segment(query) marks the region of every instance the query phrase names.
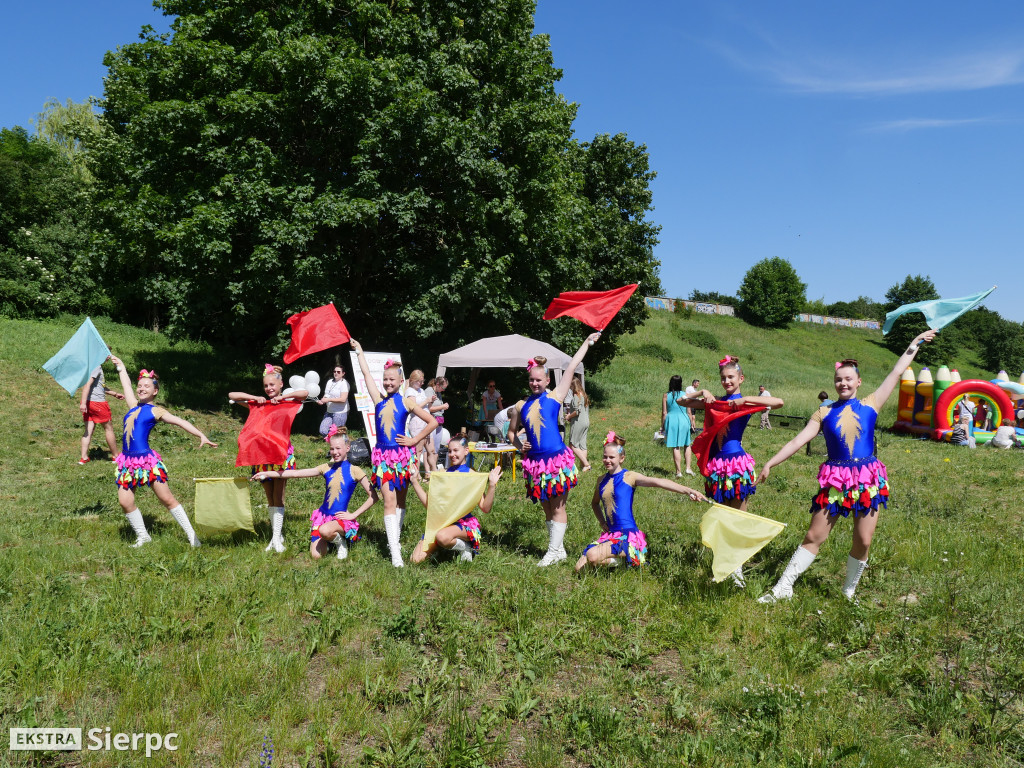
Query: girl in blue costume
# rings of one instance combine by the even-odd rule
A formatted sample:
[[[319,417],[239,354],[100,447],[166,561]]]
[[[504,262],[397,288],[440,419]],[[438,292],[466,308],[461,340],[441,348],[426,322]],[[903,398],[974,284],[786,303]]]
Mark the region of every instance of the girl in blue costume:
[[[600,336],[600,332],[589,335],[568,365],[557,387],[552,391],[547,391],[550,381],[544,357],[535,357],[527,362],[529,388],[531,395],[514,406],[510,432],[513,436],[513,444],[523,452],[522,464],[528,499],[541,503],[545,513],[549,538],[547,552],[537,565],[543,567],[559,562],[567,557],[563,544],[567,523],[566,504],[569,491],[579,482],[573,451],[565,445],[558,431],[558,414],[569,390],[573,374],[582,361],[587,351]],[[521,424],[526,430],[526,441],[521,441],[518,432]]]
[[[422,538],[411,556],[412,563],[420,563],[440,547],[460,554],[460,560],[471,562],[475,554],[479,553],[480,541],[480,526],[478,518],[472,514],[467,514],[451,525],[437,531],[434,543],[427,545]],[[465,462],[468,455],[468,442],[464,436],[458,435],[449,440],[449,466],[446,472],[472,472],[470,468]],[[478,505],[482,513],[489,513],[493,505],[497,482],[503,474],[499,463],[488,473],[488,486]],[[427,507],[429,499],[421,484],[417,474],[413,473],[411,480],[414,490],[422,504]]]
[[[588,564],[596,566],[617,565],[621,557],[629,567],[641,567],[646,561],[647,542],[644,533],[637,525],[633,513],[635,487],[655,487],[687,495],[694,501],[707,501],[704,495],[695,490],[666,479],[652,478],[622,468],[625,440],[609,431],[604,442],[603,463],[607,473],[598,483],[592,501],[593,511],[603,531],[598,540],[586,546],[574,569],[579,572]]]
[[[798,547],[777,584],[758,601],[766,603],[791,598],[795,581],[812,563],[839,516],[854,515],[853,539],[848,561],[843,593],[851,601],[866,565],[879,509],[887,505],[889,490],[885,466],[874,456],[874,430],[877,416],[916,354],[921,344],[932,340],[937,332],[929,330],[916,337],[875,392],[859,401],[856,396],[861,383],[856,361],[848,359],[835,363],[834,383],[838,398],[835,402],[819,407],[803,430],[765,464],[758,479],[759,483],[767,479],[772,468],[780,464],[809,442],[819,431],[823,431],[829,458],[820,467],[818,478],[820,489],[812,501],[810,526],[802,544]]]
[[[748,497],[754,494],[756,490],[754,479],[755,462],[742,446],[742,436],[750,417],[744,416],[730,422],[718,436],[712,447],[707,463],[707,476],[705,482],[705,495],[716,502],[745,511]],[[678,400],[680,405],[690,408],[703,409],[709,404],[719,401],[733,402],[735,408],[760,405],[773,409],[781,408],[784,404],[780,398],[759,396],[745,397],[739,391],[745,378],[738,358],[728,355],[719,362],[721,384],[725,392],[723,397],[717,398],[707,390],[702,390],[694,396]]]
[[[301,402],[309,395],[306,389],[284,389],[283,367],[265,364],[262,379],[265,396],[255,395],[237,391],[228,393],[228,398],[233,401],[277,404],[289,399]],[[265,549],[268,553],[273,549],[277,554],[285,551],[283,528],[285,512],[285,495],[286,479],[273,477],[262,483],[267,499],[272,529],[271,541]],[[253,474],[284,469],[290,470],[295,468],[294,447],[289,444],[285,465],[274,465],[264,464],[253,467]]]
[[[393,567],[403,567],[400,544],[401,527],[404,516],[410,474],[417,472],[415,446],[427,437],[438,425],[434,416],[417,404],[415,396],[402,397],[400,390],[403,379],[400,361],[387,360],[382,377],[383,396],[372,377],[361,346],[356,340],[352,338],[351,345],[356,352],[367,391],[375,406],[376,443],[372,453],[372,484],[380,491],[384,501],[384,523]],[[411,413],[422,420],[425,425],[417,435],[409,436],[406,432],[406,424]]]
[[[194,425],[171,414],[153,403],[159,391],[159,379],[154,371],[141,370],[134,392],[124,363],[118,357],[110,356],[117,369],[129,412],[125,414],[122,451],[116,458],[118,499],[137,537],[133,547],[139,547],[151,541],[142,516],[136,505],[135,489],[151,485],[155,494],[186,533],[191,546],[199,547],[200,543],[182,506],[168,489],[167,472],[159,454],[152,450],[148,442],[149,434],[158,421],[179,427],[200,439],[199,448],[205,445],[215,448],[217,444],[212,442]]]
[[[311,515],[311,537],[310,554],[315,559],[321,559],[329,542],[337,546],[337,559],[342,560],[348,557],[348,544],[360,541],[358,518],[376,503],[377,498],[368,478],[362,469],[349,463],[347,459],[351,445],[346,428],[331,425],[325,440],[329,445],[330,462],[313,468],[256,472],[252,479],[260,481],[275,478],[290,478],[325,477],[325,494],[323,502]],[[362,486],[368,498],[355,512],[349,512],[349,503],[358,484]]]

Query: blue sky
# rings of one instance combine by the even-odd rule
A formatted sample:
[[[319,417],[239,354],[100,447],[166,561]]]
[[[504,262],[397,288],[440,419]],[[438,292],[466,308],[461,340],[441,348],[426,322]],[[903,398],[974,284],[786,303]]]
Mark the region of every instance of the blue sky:
[[[910,274],[930,274],[942,296],[959,296],[1000,284],[985,304],[1009,319],[1023,322],[1024,195],[1024,4],[1017,2],[964,3],[951,1],[826,3],[803,0],[734,3],[726,0],[635,0],[628,4],[606,0],[540,0],[535,30],[550,35],[555,64],[564,71],[558,90],[578,105],[577,138],[621,131],[648,147],[655,171],[653,219],[663,227],[657,253],[666,294],[685,297],[693,288],[734,293],[750,265],[773,255],[789,260],[808,287],[808,297],[836,301],[866,295],[880,301],[888,287]],[[145,0],[56,1],[7,5],[0,28],[0,63],[8,74],[0,103],[0,126],[27,125],[48,98],[81,100],[102,93],[103,52],[136,39],[141,25],[167,26]]]

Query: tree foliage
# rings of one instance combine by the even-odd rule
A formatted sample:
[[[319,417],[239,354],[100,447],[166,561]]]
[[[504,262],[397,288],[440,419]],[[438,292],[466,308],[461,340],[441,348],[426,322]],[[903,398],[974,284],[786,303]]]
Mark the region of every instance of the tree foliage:
[[[830,304],[826,307],[826,314],[836,317],[842,317],[854,319],[877,320],[884,320],[885,311],[882,304],[866,296],[859,296],[855,301],[841,301]]]
[[[100,121],[90,102],[75,103],[69,97],[63,105],[58,99],[49,99],[44,105],[43,111],[32,121],[36,128],[36,135],[54,147],[68,162],[81,182],[91,183],[92,177],[87,165],[87,152],[90,145],[94,143],[101,129]]]
[[[739,304],[737,308],[740,317],[752,324],[772,328],[780,328],[788,326],[795,314],[802,311],[806,303],[806,284],[801,281],[795,270],[787,260],[777,257],[773,257],[757,262],[745,275],[738,292]]]
[[[883,309],[887,313],[905,304],[941,298],[930,277],[919,275],[914,276],[908,275],[903,282],[891,286],[886,293]],[[959,345],[956,327],[959,320],[941,331],[932,342],[921,347],[915,358],[916,364],[932,366],[950,363]],[[884,338],[886,346],[895,354],[902,355],[914,338],[929,327],[923,315],[917,312],[912,312],[897,319],[888,333]]]
[[[8,316],[25,317],[51,316],[59,312],[102,312],[106,310],[105,297],[91,275],[88,191],[71,164],[54,145],[40,138],[30,136],[24,128],[0,129],[0,313]]]
[[[620,135],[577,145],[570,137],[576,107],[559,96],[547,38],[533,35],[532,0],[357,0],[300,2],[165,0],[156,4],[175,17],[169,37],[146,31],[141,41],[108,53],[103,130],[91,155],[100,190],[104,251],[121,286],[118,305],[178,334],[256,342],[283,335],[284,317],[333,299],[353,332],[429,352],[484,335],[521,332],[569,346],[586,334],[578,323],[541,321],[545,305],[559,290],[611,288],[640,280],[650,292],[659,289],[652,250],[658,229],[648,222],[650,173],[646,151]],[[636,295],[611,330],[629,331],[643,318],[642,297]]]
[[[736,296],[723,294],[715,291],[702,291],[693,289],[688,297],[688,301],[712,303],[735,307],[738,305],[739,301]]]

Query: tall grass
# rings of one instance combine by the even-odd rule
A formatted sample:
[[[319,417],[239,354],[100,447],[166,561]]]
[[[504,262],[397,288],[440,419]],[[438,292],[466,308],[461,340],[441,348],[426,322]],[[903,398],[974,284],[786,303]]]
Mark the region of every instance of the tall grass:
[[[483,518],[484,551],[471,566],[451,560],[397,571],[389,565],[378,505],[346,562],[308,559],[308,513],[323,497],[317,480],[289,483],[285,555],[266,555],[265,502],[252,490],[258,534],[212,537],[196,552],[150,493],[139,501],[155,541],[137,551],[118,507],[109,463],[75,464],[80,425],[76,405],[38,367],[72,333],[77,318],[46,322],[0,321],[4,430],[0,445],[0,706],[7,726],[78,726],[181,734],[179,751],[156,753],[147,765],[255,766],[267,736],[275,744],[275,765],[332,766],[765,766],[1012,766],[1024,761],[1020,691],[1024,688],[1024,549],[1021,545],[1022,453],[964,449],[880,433],[879,454],[889,467],[895,501],[883,514],[857,605],[840,596],[850,526],[841,522],[788,604],[761,606],[752,599],[772,584],[803,535],[819,456],[795,455],[755,495],[750,509],[790,526],[750,564],[748,591],[710,582],[710,555],[699,542],[701,506],[653,489],[639,490],[636,513],[650,544],[649,568],[571,576],[569,567],[536,568],[546,539],[541,514],[508,479],[502,480],[493,513]],[[660,418],[660,398],[672,373],[714,384],[718,358],[726,352],[742,358],[750,391],[760,382],[786,401],[785,413],[806,416],[830,381],[832,359],[858,357],[869,392],[894,362],[871,332],[811,326],[763,332],[730,318],[679,317],[655,313],[637,335],[624,338],[611,366],[587,377],[593,394],[591,455],[608,427],[628,437],[628,467],[652,476],[671,476],[671,456],[650,440]],[[170,467],[170,487],[192,512],[193,478],[234,474],[234,444],[243,416],[222,400],[227,389],[248,385],[257,362],[199,345],[169,345],[159,334],[98,322],[105,339],[130,363],[160,370],[166,404],[222,443],[215,451],[197,451],[193,437],[159,426],[152,440]],[[12,764],[135,765],[145,758],[123,752],[7,753],[1,759]],[[599,534],[588,505],[600,473],[594,470],[571,495],[567,548],[574,553]],[[758,431],[756,421],[745,442],[761,465],[794,431]],[[323,442],[312,435],[294,436],[300,467],[323,460]],[[412,503],[403,540],[410,551],[423,524],[423,509]],[[715,336],[719,351],[687,343],[687,330]],[[964,376],[983,374],[971,360],[956,360]],[[893,422],[891,402],[879,423]]]

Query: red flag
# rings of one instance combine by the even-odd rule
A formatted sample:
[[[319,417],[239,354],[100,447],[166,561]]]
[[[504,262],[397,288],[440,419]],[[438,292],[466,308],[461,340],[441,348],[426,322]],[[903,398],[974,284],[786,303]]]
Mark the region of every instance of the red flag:
[[[631,296],[637,288],[639,284],[633,284],[608,291],[580,291],[564,292],[552,300],[542,319],[549,320],[564,316],[570,316],[600,331],[604,329]]]
[[[283,360],[287,365],[302,356],[334,347],[348,342],[351,337],[332,302],[317,308],[295,314],[288,318],[287,323],[292,328],[292,338],[290,346],[283,356]]]
[[[710,457],[712,443],[730,422],[738,418],[763,411],[766,406],[745,406],[733,411],[732,401],[716,401],[707,405],[705,409],[705,418],[702,432],[694,441],[692,445],[692,451],[697,460],[700,473],[707,477],[707,464]]]
[[[275,404],[267,402],[263,404],[249,403],[250,413],[242,430],[238,437],[239,450],[236,461],[236,466],[253,466],[263,464],[284,464],[287,458],[292,424],[301,404],[292,400]]]

